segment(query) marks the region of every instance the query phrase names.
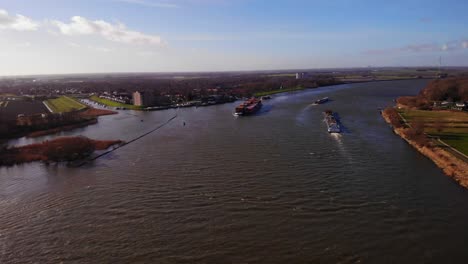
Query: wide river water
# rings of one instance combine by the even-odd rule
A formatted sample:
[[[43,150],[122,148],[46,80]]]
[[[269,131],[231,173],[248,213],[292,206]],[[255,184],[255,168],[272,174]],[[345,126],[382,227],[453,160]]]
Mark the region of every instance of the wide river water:
[[[416,94],[428,81],[413,80],[342,85],[279,95],[265,102],[262,111],[255,116],[235,117],[232,112],[237,103],[197,108],[151,112],[122,111],[117,115],[100,117],[98,124],[61,134],[66,135],[84,135],[92,138],[130,140],[156,127],[177,114],[177,118],[159,130],[102,158],[79,168],[36,163],[0,169],[0,263],[320,263],[466,263],[468,258],[468,191],[460,187],[431,162],[395,135],[379,114],[378,108],[390,105],[396,96]],[[345,132],[338,136],[327,134],[322,112],[327,108],[339,113]],[[311,105],[312,101],[328,95],[333,101],[319,106]],[[11,141],[14,146],[43,140],[49,137]]]

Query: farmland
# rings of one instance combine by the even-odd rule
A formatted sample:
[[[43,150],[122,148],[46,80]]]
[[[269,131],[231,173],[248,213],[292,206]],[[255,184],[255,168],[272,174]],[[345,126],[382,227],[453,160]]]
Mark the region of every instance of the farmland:
[[[47,104],[52,111],[52,112],[57,113],[69,112],[86,108],[86,106],[71,98],[66,96],[62,96],[55,99],[50,99],[46,101]]]
[[[444,111],[434,111],[412,110],[402,110],[401,115],[411,124],[421,123],[424,124],[424,132],[431,136],[435,136],[440,138],[444,142],[468,156],[468,113],[464,112]]]

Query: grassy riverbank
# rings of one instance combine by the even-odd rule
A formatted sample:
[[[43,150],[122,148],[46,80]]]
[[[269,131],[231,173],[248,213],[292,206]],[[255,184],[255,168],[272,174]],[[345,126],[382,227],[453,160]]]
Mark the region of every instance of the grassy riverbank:
[[[468,163],[464,160],[463,156],[458,155],[449,147],[442,144],[438,144],[435,140],[431,140],[425,133],[425,129],[423,123],[417,122],[415,116],[422,116],[434,118],[433,114],[423,113],[415,113],[407,112],[405,116],[412,118],[414,122],[405,122],[408,120],[403,119],[401,114],[394,108],[387,108],[382,113],[383,118],[393,127],[393,131],[422,154],[432,160],[438,167],[442,169],[445,174],[451,177],[463,187],[468,188]]]
[[[308,88],[299,87],[295,87],[297,88],[279,89],[268,91],[255,93],[254,96],[259,97],[263,96],[276,94],[281,93],[297,91],[300,91]]]
[[[399,111],[403,118],[411,125],[422,125],[425,133],[426,133],[430,136],[438,137],[444,142],[454,148],[466,155],[468,155],[468,113],[460,111],[431,111],[407,109],[401,109]]]
[[[142,110],[142,107],[128,104],[121,103],[106,99],[98,97],[99,96],[91,96],[90,99],[91,100],[104,105],[111,107],[116,107],[125,108],[133,110]]]

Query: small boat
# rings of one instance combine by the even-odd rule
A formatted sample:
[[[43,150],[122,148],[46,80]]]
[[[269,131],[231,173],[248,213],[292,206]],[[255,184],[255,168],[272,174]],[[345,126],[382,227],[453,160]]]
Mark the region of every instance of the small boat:
[[[329,98],[327,97],[323,97],[325,98],[322,98],[318,100],[317,100],[313,103],[318,104],[322,104],[329,101]]]
[[[271,96],[267,95],[265,96],[264,96],[260,99],[265,100],[271,99]]]

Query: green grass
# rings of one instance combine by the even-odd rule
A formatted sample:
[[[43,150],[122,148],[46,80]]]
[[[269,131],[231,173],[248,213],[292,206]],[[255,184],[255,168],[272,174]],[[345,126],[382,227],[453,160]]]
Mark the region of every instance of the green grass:
[[[61,96],[61,97],[54,99],[50,99],[45,102],[54,113],[69,112],[86,108],[86,106],[71,98],[66,96]]]
[[[289,92],[298,91],[306,89],[307,88],[297,87],[295,88],[283,89],[279,89],[275,90],[262,92],[256,93],[255,92],[254,96],[259,97],[263,96],[276,94],[280,93]]]
[[[468,156],[468,133],[450,133],[443,131],[445,132],[439,133],[431,133],[431,135],[437,136],[443,141],[454,148]]]
[[[91,96],[90,99],[91,100],[105,105],[111,107],[120,107],[135,110],[141,110],[142,108],[141,106],[137,106],[128,104],[125,104],[102,98],[100,98],[97,96]]]
[[[468,156],[468,113],[466,112],[435,111],[413,110],[400,110],[401,115],[410,123],[420,122],[424,123],[424,131],[430,135],[440,137],[440,139],[449,145]],[[434,126],[439,123],[441,127],[439,132]]]

